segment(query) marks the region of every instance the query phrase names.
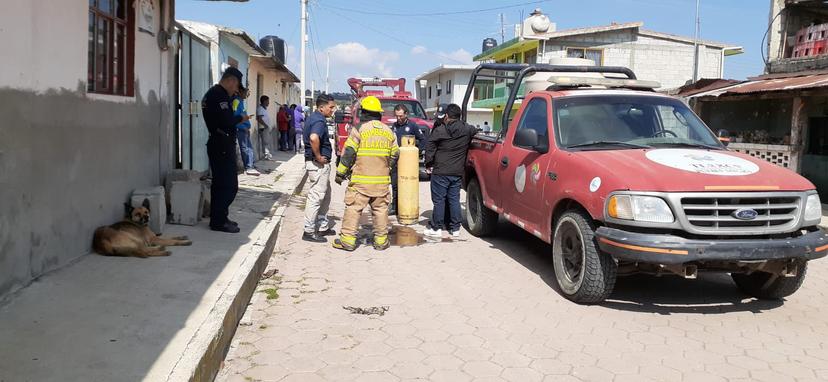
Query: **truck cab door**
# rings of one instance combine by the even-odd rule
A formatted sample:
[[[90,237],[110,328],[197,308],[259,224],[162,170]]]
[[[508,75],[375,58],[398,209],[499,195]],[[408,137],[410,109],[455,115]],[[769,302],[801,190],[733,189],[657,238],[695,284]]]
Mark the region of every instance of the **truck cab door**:
[[[551,129],[550,116],[551,105],[548,97],[541,95],[529,99],[524,103],[517,124],[510,127],[511,132],[506,136],[500,158],[499,177],[500,187],[503,194],[502,203],[505,209],[505,218],[539,237],[543,225],[541,220],[544,216],[544,187],[547,182],[547,169],[549,165],[550,150],[552,143],[550,136]],[[521,129],[534,129],[537,133],[539,146],[534,147],[522,147],[516,144],[515,139]]]

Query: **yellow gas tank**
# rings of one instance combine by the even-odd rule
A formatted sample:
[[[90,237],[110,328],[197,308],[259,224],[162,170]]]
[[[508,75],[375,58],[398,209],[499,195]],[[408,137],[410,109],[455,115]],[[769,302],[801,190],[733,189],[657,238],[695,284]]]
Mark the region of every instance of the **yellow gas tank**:
[[[419,150],[414,136],[406,135],[401,138],[400,156],[398,162],[397,177],[398,196],[397,203],[397,216],[399,224],[409,225],[416,224],[419,219]]]

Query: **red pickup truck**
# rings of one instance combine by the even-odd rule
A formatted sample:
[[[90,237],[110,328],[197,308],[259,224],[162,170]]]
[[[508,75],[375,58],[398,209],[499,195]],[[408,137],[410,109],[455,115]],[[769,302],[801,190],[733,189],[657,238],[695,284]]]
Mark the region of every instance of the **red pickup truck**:
[[[615,67],[502,64],[482,64],[473,72],[470,83],[486,77],[509,83],[509,95],[503,114],[503,130],[498,137],[478,136],[472,141],[464,183],[466,194],[466,218],[469,231],[477,236],[494,234],[500,216],[550,244],[557,282],[564,297],[579,303],[599,303],[611,295],[617,277],[634,273],[673,274],[694,279],[699,271],[729,272],[740,290],[757,298],[778,299],[794,293],[802,283],[809,261],[828,254],[828,234],[817,226],[821,218],[821,204],[814,185],[796,173],[753,157],[729,151],[683,101],[653,91],[659,84],[637,80],[631,69]],[[468,105],[472,89],[470,85],[463,105]]]

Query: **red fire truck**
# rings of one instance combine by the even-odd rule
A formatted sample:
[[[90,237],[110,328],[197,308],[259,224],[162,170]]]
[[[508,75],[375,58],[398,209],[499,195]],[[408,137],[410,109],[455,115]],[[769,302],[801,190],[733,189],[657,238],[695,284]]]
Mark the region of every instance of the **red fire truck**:
[[[433,126],[433,122],[429,120],[422,106],[417,99],[413,97],[412,93],[405,89],[406,80],[402,78],[375,78],[351,78],[347,81],[354,97],[354,101],[348,112],[335,114],[335,120],[337,129],[336,140],[336,152],[341,155],[344,143],[348,136],[351,126],[359,126],[359,107],[361,99],[368,96],[376,96],[380,101],[384,111],[382,122],[390,126],[395,122],[394,107],[400,104],[405,105],[409,111],[409,119],[418,125],[426,137]]]

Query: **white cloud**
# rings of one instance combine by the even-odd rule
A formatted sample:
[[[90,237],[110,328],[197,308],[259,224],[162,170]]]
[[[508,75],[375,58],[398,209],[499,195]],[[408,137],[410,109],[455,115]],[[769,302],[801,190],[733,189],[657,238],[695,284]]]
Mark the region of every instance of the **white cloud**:
[[[306,63],[307,88],[311,88],[311,80],[315,80],[317,89],[324,89],[327,53],[330,52],[330,91],[347,91],[346,79],[350,77],[394,77],[395,71],[394,64],[400,59],[400,54],[395,51],[387,51],[376,48],[370,48],[360,43],[354,42],[345,42],[334,45],[322,50],[314,51],[308,48]],[[299,66],[299,59],[300,53],[298,48],[291,45],[288,49],[288,65],[298,78],[300,73]]]
[[[377,75],[386,76],[391,76],[392,70],[389,64],[399,59],[399,53],[392,51],[382,51],[376,48],[369,48],[360,43],[354,42],[347,42],[335,45],[327,49],[330,53],[331,61],[331,65],[337,64],[338,66],[349,67],[360,70],[367,71],[373,70],[377,72]]]
[[[427,52],[427,48],[421,45],[420,45],[413,47],[411,50],[411,54],[418,55],[418,54],[422,54]]]
[[[448,53],[442,52],[438,52],[441,56],[449,58],[457,62],[452,63],[457,63],[468,64],[473,63],[473,55],[469,52],[462,48]]]

